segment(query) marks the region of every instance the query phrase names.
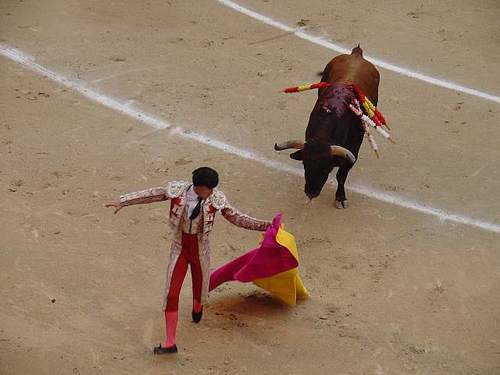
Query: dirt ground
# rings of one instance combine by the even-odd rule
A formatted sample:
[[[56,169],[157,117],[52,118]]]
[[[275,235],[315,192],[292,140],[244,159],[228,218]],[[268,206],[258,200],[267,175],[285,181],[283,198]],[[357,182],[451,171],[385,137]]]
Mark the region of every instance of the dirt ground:
[[[350,209],[334,209],[331,186],[310,206],[304,206],[303,179],[160,130],[155,132],[144,124],[101,105],[6,58],[0,56],[0,374],[435,374],[500,375],[500,234],[468,225],[456,224],[350,192]],[[335,53],[239,14],[213,0],[151,1],[1,0],[0,5],[0,41],[35,56],[38,63],[172,123],[297,167],[297,163],[271,150],[275,141],[302,136],[315,97],[313,92],[287,96],[277,91],[287,86],[318,80],[316,75]],[[160,185],[169,180],[189,178],[190,172],[199,165],[210,165],[221,172],[221,187],[236,207],[267,220],[282,211],[287,228],[296,236],[301,256],[301,273],[312,297],[290,309],[251,285],[230,283],[213,292],[200,326],[190,322],[190,281],[188,277],[182,294],[177,356],[156,358],[151,350],[164,336],[161,304],[170,233],[166,225],[167,203],[127,208],[115,216],[102,205],[122,193]],[[382,70],[379,106],[391,123],[398,145],[381,144],[382,159],[376,160],[366,143],[348,182],[493,223],[500,223],[500,149],[497,145],[500,105]],[[350,48],[359,42],[367,54],[418,71],[499,95],[500,7],[497,1],[386,1],[382,2],[242,0],[242,4],[290,25],[300,22],[311,33],[328,37]],[[214,268],[256,245],[260,235],[235,228],[219,217],[212,238]]]

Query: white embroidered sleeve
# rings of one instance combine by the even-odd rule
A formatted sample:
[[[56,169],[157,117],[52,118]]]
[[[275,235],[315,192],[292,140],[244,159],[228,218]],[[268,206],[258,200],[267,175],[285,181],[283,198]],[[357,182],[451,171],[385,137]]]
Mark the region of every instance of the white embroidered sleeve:
[[[250,216],[242,213],[230,205],[226,205],[226,207],[221,210],[221,212],[225,219],[231,223],[239,227],[246,229],[260,231],[265,231],[271,223],[267,221],[257,219]]]
[[[139,204],[144,204],[162,201],[167,200],[168,198],[166,189],[163,187],[156,187],[145,190],[130,193],[120,196],[120,203],[124,206],[134,205]]]

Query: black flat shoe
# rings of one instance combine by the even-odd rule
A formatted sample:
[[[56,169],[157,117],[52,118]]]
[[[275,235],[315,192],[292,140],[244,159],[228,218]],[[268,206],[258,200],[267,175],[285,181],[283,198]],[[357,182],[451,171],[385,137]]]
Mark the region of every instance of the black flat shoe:
[[[200,311],[198,313],[193,310],[192,313],[192,319],[194,323],[199,323],[201,321],[203,313],[203,306]]]
[[[167,347],[162,347],[161,344],[159,346],[154,348],[154,352],[153,350],[154,355],[173,354],[177,353],[178,352],[177,347],[175,344],[173,346]]]

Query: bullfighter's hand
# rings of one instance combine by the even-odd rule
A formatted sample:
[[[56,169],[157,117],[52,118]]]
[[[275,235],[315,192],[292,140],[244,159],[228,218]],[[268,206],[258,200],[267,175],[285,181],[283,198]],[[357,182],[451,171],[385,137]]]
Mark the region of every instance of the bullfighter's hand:
[[[110,202],[105,204],[105,207],[114,207],[115,209],[114,214],[118,213],[124,206],[119,202]]]

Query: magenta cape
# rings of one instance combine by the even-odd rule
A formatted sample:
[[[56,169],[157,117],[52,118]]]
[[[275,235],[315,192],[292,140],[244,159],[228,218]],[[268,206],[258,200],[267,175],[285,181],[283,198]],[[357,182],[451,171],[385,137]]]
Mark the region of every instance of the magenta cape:
[[[298,254],[294,237],[281,226],[281,213],[274,218],[272,225],[266,231],[259,247],[250,251],[217,269],[211,273],[209,290],[213,290],[222,283],[230,281],[251,282],[267,290],[288,304],[294,305],[297,297],[307,297],[308,293],[302,284],[298,271]]]

